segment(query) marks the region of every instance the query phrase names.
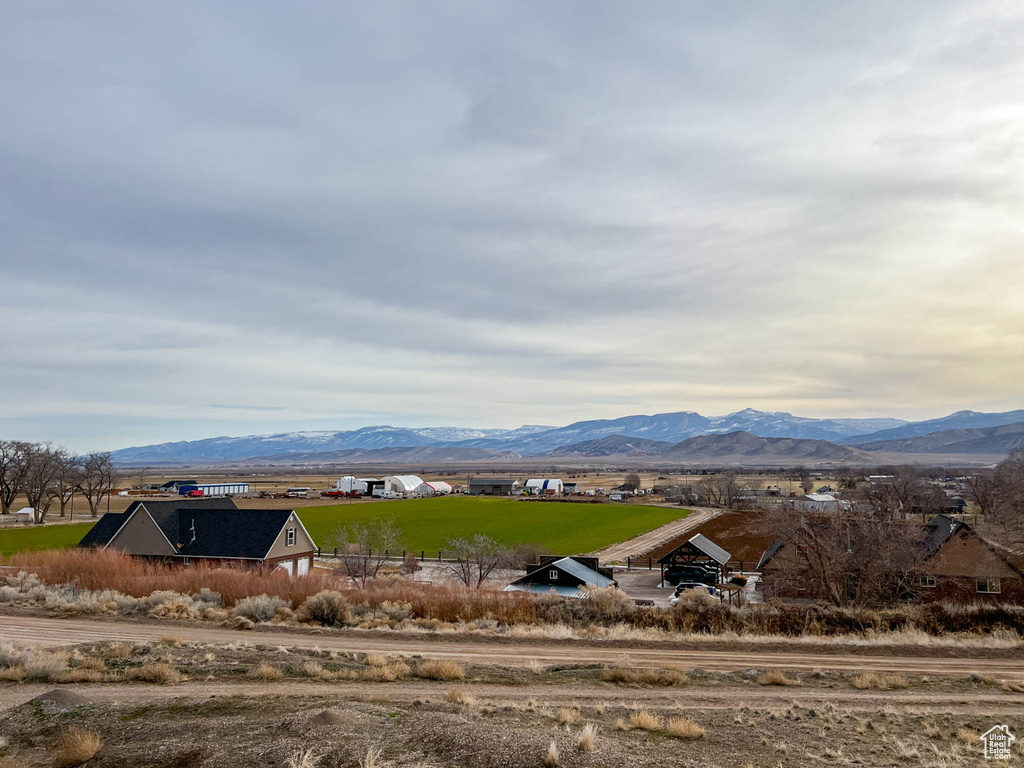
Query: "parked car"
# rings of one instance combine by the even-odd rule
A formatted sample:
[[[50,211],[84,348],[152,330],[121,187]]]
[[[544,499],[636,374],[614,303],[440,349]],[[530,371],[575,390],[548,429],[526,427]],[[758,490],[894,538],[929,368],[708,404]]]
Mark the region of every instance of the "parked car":
[[[665,573],[665,579],[670,583],[698,582],[704,584],[714,584],[718,579],[718,572],[714,569],[695,564],[682,565],[670,566]]]
[[[669,601],[671,606],[676,606],[681,596],[686,592],[690,590],[704,590],[714,597],[721,597],[721,590],[713,586],[696,582],[683,582],[677,586],[675,592]]]

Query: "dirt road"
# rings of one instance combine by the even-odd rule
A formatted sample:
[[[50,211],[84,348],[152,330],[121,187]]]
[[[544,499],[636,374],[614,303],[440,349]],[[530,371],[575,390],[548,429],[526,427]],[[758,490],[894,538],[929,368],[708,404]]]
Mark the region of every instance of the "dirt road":
[[[652,668],[675,665],[721,672],[741,671],[751,668],[811,671],[815,670],[849,672],[867,670],[926,675],[966,676],[973,672],[992,675],[1001,680],[1024,681],[1024,659],[971,658],[967,655],[949,657],[850,655],[809,653],[801,649],[789,652],[767,650],[752,644],[749,651],[664,648],[617,648],[588,644],[503,643],[493,644],[463,642],[455,637],[382,638],[378,635],[340,634],[305,634],[286,632],[243,632],[218,627],[171,625],[154,622],[123,622],[19,616],[0,616],[0,640],[20,646],[59,646],[102,641],[154,642],[170,634],[185,641],[222,645],[240,643],[365,653],[369,652],[454,659],[473,664],[526,666],[535,660],[545,665],[568,664],[610,664],[626,661],[630,666]]]
[[[723,513],[723,509],[691,507],[691,514],[633,538],[610,546],[596,553],[602,563],[625,562],[627,557],[635,557],[650,551],[660,545],[694,529]]]
[[[891,691],[882,693],[869,691],[798,688],[731,687],[714,690],[704,686],[660,689],[613,688],[607,685],[575,684],[571,686],[544,684],[519,686],[471,684],[472,696],[484,704],[506,705],[535,699],[538,706],[560,706],[574,703],[584,707],[600,705],[627,707],[642,699],[644,706],[654,710],[698,709],[703,711],[735,709],[739,700],[746,706],[762,710],[799,703],[803,706],[822,706],[827,703],[846,710],[874,712],[885,706],[923,708],[932,713],[987,715],[1020,713],[1021,696],[995,692],[973,693]],[[337,700],[411,702],[419,700],[443,698],[453,684],[422,681],[386,683],[326,683],[298,680],[283,682],[216,682],[197,679],[173,686],[158,686],[141,684],[89,684],[63,685],[60,689],[73,689],[93,702],[146,704],[178,699],[207,699],[215,697],[265,697],[269,696],[330,697]],[[55,687],[50,683],[0,687],[0,711],[23,703]]]

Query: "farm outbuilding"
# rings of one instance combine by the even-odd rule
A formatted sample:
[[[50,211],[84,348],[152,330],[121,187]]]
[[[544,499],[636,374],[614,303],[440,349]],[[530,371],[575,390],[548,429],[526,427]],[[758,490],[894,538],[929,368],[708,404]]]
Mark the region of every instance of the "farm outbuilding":
[[[177,486],[178,495],[227,496],[225,495],[244,494],[249,492],[249,483],[190,483]]]
[[[728,552],[703,535],[698,533],[682,544],[658,560],[661,570],[662,581],[674,585],[684,582],[696,582],[708,584],[718,584],[724,581],[730,556]]]
[[[600,569],[597,558],[579,557],[542,557],[538,565],[530,567],[526,575],[510,583],[504,590],[545,594],[553,593],[564,597],[585,598],[590,590],[618,585],[606,570]]]
[[[415,495],[416,491],[424,482],[419,476],[388,476],[383,479],[383,491],[384,495],[392,494],[404,497]]]
[[[522,486],[518,480],[499,478],[492,478],[474,477],[469,480],[468,493],[472,495],[507,496],[512,494]]]
[[[544,479],[535,479],[527,479],[524,487],[529,493],[537,495],[563,495],[563,483],[561,479],[554,478]]]
[[[414,495],[426,497],[448,495],[452,493],[453,489],[451,485],[445,481],[436,481],[422,482],[416,489]]]

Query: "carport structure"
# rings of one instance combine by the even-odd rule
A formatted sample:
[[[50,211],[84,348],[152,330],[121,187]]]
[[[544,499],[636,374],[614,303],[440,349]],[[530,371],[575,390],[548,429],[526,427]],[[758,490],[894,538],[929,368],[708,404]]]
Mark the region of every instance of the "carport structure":
[[[703,535],[698,533],[682,544],[658,560],[661,570],[662,583],[668,578],[670,582],[675,578],[675,583],[684,580],[704,580],[702,579],[681,579],[676,576],[690,570],[695,571],[704,571],[714,575],[714,584],[721,584],[726,578],[730,556],[728,552]]]

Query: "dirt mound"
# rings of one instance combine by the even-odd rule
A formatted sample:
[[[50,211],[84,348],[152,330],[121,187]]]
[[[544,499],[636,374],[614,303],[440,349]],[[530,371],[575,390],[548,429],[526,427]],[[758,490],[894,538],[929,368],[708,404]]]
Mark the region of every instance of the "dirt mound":
[[[55,689],[44,693],[30,700],[27,704],[38,704],[51,711],[65,711],[83,705],[93,703],[90,699],[82,695],[69,690]]]
[[[358,719],[353,713],[328,709],[320,712],[310,719],[310,723],[314,726],[326,726],[351,725]]]

